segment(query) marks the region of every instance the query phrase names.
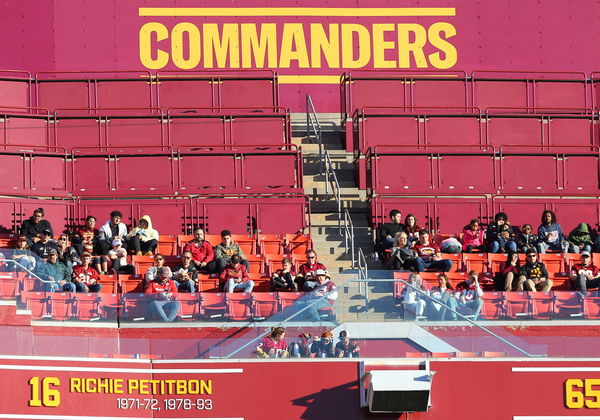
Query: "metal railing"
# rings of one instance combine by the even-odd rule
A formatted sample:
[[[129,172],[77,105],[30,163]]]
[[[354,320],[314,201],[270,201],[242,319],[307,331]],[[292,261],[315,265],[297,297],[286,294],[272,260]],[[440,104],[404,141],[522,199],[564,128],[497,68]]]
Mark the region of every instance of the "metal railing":
[[[338,226],[339,234],[342,235],[343,234],[342,227],[342,210],[341,193],[338,179],[333,166],[329,153],[326,150],[325,155],[325,194],[328,198],[332,194],[337,204]]]
[[[9,263],[13,264],[21,269],[25,272],[39,281],[39,282],[44,283],[53,283],[53,281],[51,280],[44,280],[32,271],[30,270],[14,259],[4,258],[0,258],[0,262]]]
[[[358,277],[359,281],[358,290],[359,294],[363,294],[363,286],[364,288],[365,304],[365,308],[368,308],[369,292],[368,284],[359,280],[368,280],[368,267],[367,260],[361,247],[358,249],[357,261]]]
[[[344,237],[344,241],[345,251],[346,254],[350,253],[352,265],[352,268],[355,268],[355,251],[354,230],[354,226],[352,220],[348,211],[348,209],[344,209],[343,212],[342,236]]]
[[[323,173],[323,152],[322,131],[320,123],[311,96],[307,94],[306,99],[306,126],[307,138],[310,139],[314,138],[318,144],[319,152],[319,174],[322,175]]]

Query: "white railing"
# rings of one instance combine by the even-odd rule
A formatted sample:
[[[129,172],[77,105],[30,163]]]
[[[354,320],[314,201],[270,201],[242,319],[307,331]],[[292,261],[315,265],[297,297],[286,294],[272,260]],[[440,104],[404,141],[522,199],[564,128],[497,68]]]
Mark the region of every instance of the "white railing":
[[[321,127],[315,107],[311,97],[308,94],[306,97],[306,126],[307,138],[314,138],[317,142],[319,149],[319,174],[322,175],[323,171],[323,154],[322,131]]]

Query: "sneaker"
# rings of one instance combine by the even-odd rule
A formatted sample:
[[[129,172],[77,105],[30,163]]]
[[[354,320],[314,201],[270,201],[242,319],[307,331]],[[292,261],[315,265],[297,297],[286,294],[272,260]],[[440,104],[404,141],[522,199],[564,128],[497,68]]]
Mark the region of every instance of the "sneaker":
[[[134,255],[141,256],[143,255],[141,251],[139,251]]]
[[[148,256],[153,256],[153,253],[150,251],[147,252],[143,255]]]

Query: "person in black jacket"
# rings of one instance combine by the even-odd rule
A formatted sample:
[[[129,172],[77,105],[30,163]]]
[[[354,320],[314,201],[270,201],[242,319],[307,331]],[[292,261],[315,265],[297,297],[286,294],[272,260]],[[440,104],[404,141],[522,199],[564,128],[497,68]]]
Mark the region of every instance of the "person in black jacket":
[[[538,255],[536,249],[529,249],[526,254],[526,263],[521,267],[518,285],[518,290],[522,292],[525,284],[529,290],[533,292],[537,291],[538,286],[542,291],[546,292],[551,290],[553,283],[548,277],[548,272],[544,264],[538,261]]]
[[[33,215],[29,219],[24,221],[21,227],[20,231],[20,235],[25,236],[30,247],[35,243],[41,240],[42,232],[46,231],[50,231],[50,237],[54,236],[53,235],[53,231],[50,222],[44,219],[44,212],[43,208],[39,208],[33,211]]]
[[[400,211],[396,209],[390,211],[390,222],[382,224],[378,229],[378,233],[374,251],[373,259],[382,258],[386,249],[390,249],[394,247],[396,233],[404,231],[404,225],[401,223],[402,219],[402,215]]]

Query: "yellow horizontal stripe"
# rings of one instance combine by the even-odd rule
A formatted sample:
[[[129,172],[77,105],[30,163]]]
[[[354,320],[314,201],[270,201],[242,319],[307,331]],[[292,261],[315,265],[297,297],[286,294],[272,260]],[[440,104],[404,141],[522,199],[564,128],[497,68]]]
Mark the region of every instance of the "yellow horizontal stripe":
[[[226,16],[236,17],[245,16],[257,17],[268,16],[308,16],[331,17],[354,17],[358,16],[367,17],[379,16],[380,17],[415,16],[456,16],[456,8],[430,8],[426,7],[418,8],[311,8],[303,7],[257,8],[187,8],[183,7],[177,8],[150,8],[139,8],[139,16],[166,17],[203,16],[215,16],[213,17]]]
[[[320,75],[279,75],[278,78],[280,84],[340,84],[340,76]]]

